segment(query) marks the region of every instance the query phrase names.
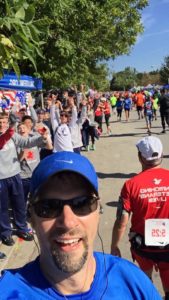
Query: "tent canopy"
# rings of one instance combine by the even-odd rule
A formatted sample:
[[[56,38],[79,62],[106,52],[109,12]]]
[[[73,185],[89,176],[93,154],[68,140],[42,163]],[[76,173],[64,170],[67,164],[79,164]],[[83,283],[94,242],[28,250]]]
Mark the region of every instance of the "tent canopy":
[[[15,73],[5,73],[3,77],[3,78],[0,79],[0,89],[20,90],[30,91],[37,90],[42,90],[42,81],[41,79],[25,75],[21,75],[20,78],[17,77]]]
[[[169,84],[165,85],[162,87],[165,89],[169,89]]]

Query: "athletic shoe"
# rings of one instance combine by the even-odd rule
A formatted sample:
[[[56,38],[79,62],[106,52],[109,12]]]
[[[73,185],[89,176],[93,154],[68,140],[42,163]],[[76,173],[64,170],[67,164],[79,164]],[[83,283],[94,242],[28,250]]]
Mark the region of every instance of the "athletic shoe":
[[[17,236],[21,238],[26,241],[32,241],[34,238],[33,233],[29,232],[17,232]]]
[[[0,252],[0,261],[1,261],[7,258],[7,257],[4,253]]]
[[[165,129],[160,132],[162,133],[166,133],[166,130]]]
[[[93,150],[94,152],[95,148],[95,145],[93,145],[95,144],[91,145],[90,150]]]
[[[8,246],[13,246],[15,242],[14,241],[12,237],[13,236],[9,236],[7,237],[2,237],[1,239],[3,244],[4,244]]]
[[[89,150],[89,146],[90,145],[86,146],[85,150],[88,152],[90,149]]]

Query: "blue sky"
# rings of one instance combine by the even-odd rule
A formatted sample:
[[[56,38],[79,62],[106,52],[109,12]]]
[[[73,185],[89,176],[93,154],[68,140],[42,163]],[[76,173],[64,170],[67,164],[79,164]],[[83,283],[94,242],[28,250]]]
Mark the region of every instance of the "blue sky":
[[[138,71],[142,72],[155,70],[161,67],[165,56],[169,56],[169,0],[149,0],[149,6],[145,8],[142,12],[142,22],[144,26],[144,33],[138,36],[136,44],[132,48],[129,55],[120,56],[113,61],[111,61],[108,63],[111,72],[113,71],[118,72],[129,66],[134,68]]]

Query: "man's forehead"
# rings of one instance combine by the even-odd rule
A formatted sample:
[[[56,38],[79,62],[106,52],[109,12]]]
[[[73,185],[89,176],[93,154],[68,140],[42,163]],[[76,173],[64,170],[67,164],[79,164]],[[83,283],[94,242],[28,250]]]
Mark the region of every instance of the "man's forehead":
[[[49,191],[50,190],[58,192],[66,192],[69,188],[69,190],[74,189],[82,189],[86,190],[88,188],[86,187],[91,187],[90,183],[81,175],[77,173],[68,171],[64,171],[66,172],[62,172],[54,174],[52,176],[47,179],[41,187],[39,191],[41,194],[41,192],[45,193]]]
[[[69,183],[69,184],[73,182],[78,183],[80,183],[86,181],[86,179],[81,175],[75,172],[67,171],[62,171],[64,172],[59,172],[54,174],[48,178],[46,182],[53,184],[51,183],[57,183],[55,184],[62,182],[62,183],[65,182]]]
[[[6,117],[0,117],[0,121],[5,121],[3,120],[8,121],[8,116],[4,116]]]

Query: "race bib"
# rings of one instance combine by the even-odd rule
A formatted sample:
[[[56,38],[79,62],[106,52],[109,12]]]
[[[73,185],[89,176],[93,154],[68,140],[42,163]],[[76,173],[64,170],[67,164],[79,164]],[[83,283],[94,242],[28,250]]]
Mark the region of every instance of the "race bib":
[[[167,245],[168,243],[169,245],[169,219],[147,219],[145,222],[145,245],[148,246],[160,246],[162,247]]]

